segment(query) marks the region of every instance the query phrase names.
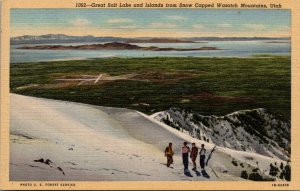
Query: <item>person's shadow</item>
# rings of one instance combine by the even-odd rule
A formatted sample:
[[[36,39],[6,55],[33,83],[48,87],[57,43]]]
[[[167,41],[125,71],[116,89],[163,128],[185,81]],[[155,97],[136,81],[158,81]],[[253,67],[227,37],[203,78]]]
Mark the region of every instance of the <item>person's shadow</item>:
[[[185,169],[184,172],[185,175],[189,177],[193,177],[190,171],[188,170],[190,169]]]
[[[201,174],[198,170],[194,170],[197,176],[201,176]]]
[[[201,172],[203,176],[203,177],[207,178],[211,178],[210,177],[205,170],[206,169],[202,169]]]

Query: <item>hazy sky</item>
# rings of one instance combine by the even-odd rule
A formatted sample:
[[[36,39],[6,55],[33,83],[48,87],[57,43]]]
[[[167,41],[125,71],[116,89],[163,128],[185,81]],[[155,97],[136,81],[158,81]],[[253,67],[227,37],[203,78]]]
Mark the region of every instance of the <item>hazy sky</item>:
[[[290,11],[286,10],[230,10],[176,9],[79,9],[11,9],[11,36],[51,34],[82,35],[107,36],[134,37],[167,37],[230,36],[271,36],[275,37],[290,36]]]

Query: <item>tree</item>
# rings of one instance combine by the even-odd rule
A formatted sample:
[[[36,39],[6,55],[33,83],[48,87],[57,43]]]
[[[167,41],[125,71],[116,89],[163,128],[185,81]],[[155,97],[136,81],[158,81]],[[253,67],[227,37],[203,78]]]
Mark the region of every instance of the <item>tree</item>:
[[[232,163],[234,166],[238,166],[238,165],[237,161],[233,160],[232,159]]]
[[[255,172],[256,173],[252,173],[249,175],[249,179],[251,180],[258,181],[262,181],[263,179],[263,178],[259,173]]]
[[[284,177],[287,181],[290,181],[291,179],[291,168],[289,164],[287,164],[284,169],[285,172]]]
[[[247,171],[243,170],[241,173],[241,178],[248,179],[248,176]]]
[[[288,181],[290,181],[291,177],[291,169],[289,164],[288,164],[284,167],[282,167],[282,171],[279,176],[280,179],[284,179]]]
[[[281,161],[280,168],[282,171],[284,167],[284,166],[282,162]]]
[[[277,175],[279,171],[278,167],[277,166],[273,166],[272,162],[271,164],[270,162],[270,170],[269,175],[272,176],[277,176]]]
[[[284,173],[285,175],[284,171],[282,171],[279,176],[280,179],[283,179],[284,177]]]

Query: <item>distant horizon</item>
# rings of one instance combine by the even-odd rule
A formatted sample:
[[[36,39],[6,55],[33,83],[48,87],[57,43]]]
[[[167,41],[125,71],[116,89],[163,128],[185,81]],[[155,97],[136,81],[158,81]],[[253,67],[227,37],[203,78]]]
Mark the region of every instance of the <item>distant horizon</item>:
[[[86,37],[105,38],[164,38],[168,39],[179,38],[291,38],[291,36],[253,36],[199,36],[181,37],[177,37],[171,36],[173,37],[163,36],[158,36],[160,37],[154,36],[132,36],[128,37],[116,36],[104,36],[88,35],[71,35],[60,33],[47,33],[38,35],[29,34],[18,36],[13,36],[9,38],[15,38],[27,36],[38,36],[57,35],[62,35],[70,37]]]
[[[220,37],[256,37],[260,36],[269,37],[287,37],[291,36],[291,10],[249,10],[223,9],[219,10],[173,9],[142,9],[104,9],[100,10],[94,9],[11,9],[11,16],[10,20],[11,32],[12,37],[28,35],[34,35],[55,34],[60,33],[75,36],[84,36],[88,35],[99,36],[108,36],[125,38],[136,37],[174,37],[178,38],[189,37],[205,37],[209,36]]]

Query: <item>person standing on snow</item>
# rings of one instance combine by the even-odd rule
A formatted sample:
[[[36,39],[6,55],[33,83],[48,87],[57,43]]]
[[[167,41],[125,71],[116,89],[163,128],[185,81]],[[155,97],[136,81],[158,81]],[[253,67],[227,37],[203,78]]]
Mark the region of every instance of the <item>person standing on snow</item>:
[[[188,169],[188,165],[189,161],[188,158],[190,150],[191,149],[187,146],[187,142],[184,142],[183,144],[184,146],[182,148],[182,156],[184,167],[185,171],[186,170]]]
[[[165,155],[167,158],[167,167],[171,167],[170,166],[173,162],[173,157],[174,153],[172,149],[172,142],[171,144],[170,142],[168,147],[166,147],[165,151]]]
[[[205,159],[206,149],[204,148],[204,144],[202,144],[201,147],[199,154],[200,154],[200,163],[201,169],[204,169],[205,167]]]
[[[192,143],[192,147],[190,155],[190,157],[193,163],[193,169],[191,170],[196,170],[196,160],[198,153],[198,148],[197,148],[195,143]]]

